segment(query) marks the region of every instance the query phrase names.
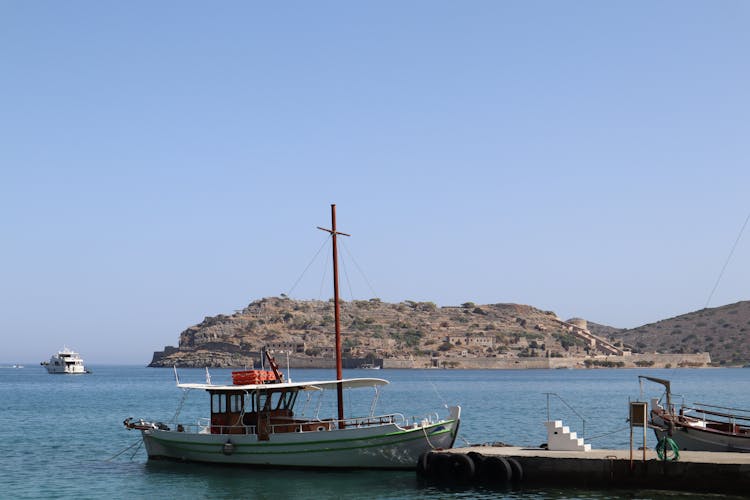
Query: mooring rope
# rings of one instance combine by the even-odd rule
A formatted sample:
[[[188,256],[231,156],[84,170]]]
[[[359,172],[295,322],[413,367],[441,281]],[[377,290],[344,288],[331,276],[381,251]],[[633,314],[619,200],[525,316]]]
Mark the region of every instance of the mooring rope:
[[[139,450],[142,445],[143,445],[143,441],[141,439],[138,443],[138,445],[130,457],[131,462]]]
[[[110,461],[126,452],[127,451],[137,446],[142,445],[143,442],[141,438],[138,441],[128,446],[122,450],[111,457],[105,460],[106,461]],[[138,452],[138,448],[134,451]],[[131,455],[131,459],[132,461],[132,457]]]
[[[423,425],[422,428],[425,438],[428,444],[433,450],[437,449],[431,442],[427,434],[426,430],[426,426]]]
[[[672,438],[666,437],[662,438],[656,446],[657,455],[660,460],[667,461],[675,461],[679,460],[679,447]]]
[[[438,390],[436,385],[433,380],[430,380],[430,383],[437,396],[439,400],[446,408],[448,407],[447,403],[445,399]]]
[[[584,438],[588,441],[592,441],[597,439],[615,434],[626,430],[630,428],[627,425],[626,427],[602,434],[596,436],[590,437],[588,437]]]

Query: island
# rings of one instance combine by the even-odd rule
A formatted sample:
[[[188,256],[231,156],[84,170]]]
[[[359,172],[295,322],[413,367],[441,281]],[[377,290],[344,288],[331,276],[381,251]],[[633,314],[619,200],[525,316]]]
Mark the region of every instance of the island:
[[[750,317],[750,301],[695,312],[632,329],[620,329],[577,318],[561,319],[555,313],[526,305],[505,303],[479,305],[469,302],[456,306],[438,306],[431,302],[406,301],[390,304],[375,298],[367,300],[342,301],[344,367],[349,368],[440,368],[477,369],[690,367],[742,365],[750,358],[746,342],[741,341]],[[298,368],[330,368],[334,367],[333,301],[297,300],[283,296],[260,299],[233,313],[208,317],[180,333],[178,347],[168,346],[154,353],[150,367],[250,367],[259,365],[263,348],[272,351],[280,364]],[[707,346],[721,347],[713,357]]]

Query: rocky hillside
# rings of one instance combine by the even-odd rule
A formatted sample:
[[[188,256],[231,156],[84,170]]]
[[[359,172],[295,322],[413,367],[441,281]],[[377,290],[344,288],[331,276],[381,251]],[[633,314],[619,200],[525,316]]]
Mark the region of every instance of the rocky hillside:
[[[568,327],[551,311],[543,311],[527,305],[509,304],[478,305],[468,302],[456,307],[437,307],[434,303],[408,301],[392,304],[372,299],[343,303],[341,311],[345,354],[352,357],[405,358],[412,356],[491,356],[560,357],[570,354],[585,354],[588,349],[585,342],[571,334]],[[208,317],[201,323],[187,329],[180,334],[178,347],[166,347],[164,351],[155,353],[151,366],[248,366],[264,345],[276,350],[292,351],[293,355],[314,357],[329,354],[334,342],[333,301],[300,301],[283,298],[258,299],[234,314]]]
[[[563,358],[618,355],[633,353],[687,354],[709,352],[714,365],[744,364],[750,361],[750,344],[747,340],[750,326],[750,301],[698,311],[629,330],[623,330],[578,319],[560,320],[555,313],[520,304],[495,304],[479,305],[469,302],[454,307],[438,307],[430,302],[406,301],[394,304],[372,299],[342,303],[343,344],[345,357],[357,360],[414,359],[438,360],[437,366],[462,365],[451,361],[486,358],[504,359]],[[259,359],[259,351],[264,347],[289,354],[299,366],[323,366],[313,361],[333,358],[333,301],[301,301],[280,297],[256,300],[235,314],[210,317],[180,333],[178,347],[166,347],[164,351],[156,352],[150,366],[209,366],[232,367],[250,366]]]
[[[690,353],[705,351],[709,351],[714,364],[723,365],[747,364],[750,360],[750,300],[714,308],[707,308],[672,318],[663,320],[636,328],[619,332],[617,335],[633,348],[633,352]]]
[[[613,340],[620,339],[622,333],[626,329],[617,328],[588,321],[587,324],[589,331],[593,334],[603,338]]]

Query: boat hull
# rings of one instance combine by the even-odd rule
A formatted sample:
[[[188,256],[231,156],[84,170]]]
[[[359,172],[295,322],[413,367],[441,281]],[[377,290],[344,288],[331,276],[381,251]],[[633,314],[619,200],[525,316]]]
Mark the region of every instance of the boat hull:
[[[660,417],[653,417],[653,429],[658,440],[669,437],[676,443],[680,450],[695,451],[728,452],[750,452],[750,435],[743,435],[724,433],[698,427],[675,424],[670,434],[669,423]]]
[[[79,366],[75,366],[67,367],[63,366],[45,365],[46,368],[49,374],[72,374],[70,375],[79,374],[85,374],[89,372],[83,367]]]
[[[189,433],[160,429],[145,429],[141,431],[149,459],[173,459],[186,461],[273,467],[322,468],[414,469],[419,456],[424,452],[432,449],[452,447],[459,425],[457,408],[449,419],[422,427],[405,429],[393,424],[372,427],[336,429],[328,431],[298,432],[271,434],[267,441],[259,441],[256,434],[238,435],[199,433]]]

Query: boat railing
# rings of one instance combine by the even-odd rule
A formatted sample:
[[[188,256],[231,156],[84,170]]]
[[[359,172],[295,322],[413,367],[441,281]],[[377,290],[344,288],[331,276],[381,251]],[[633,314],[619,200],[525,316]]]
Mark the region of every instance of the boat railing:
[[[696,402],[694,407],[682,406],[682,414],[690,413],[703,415],[703,420],[705,420],[707,416],[717,417],[727,419],[728,422],[733,423],[740,421],[746,424],[750,424],[750,411],[742,409],[705,404]],[[715,410],[727,410],[726,412]]]
[[[563,398],[559,394],[551,392],[545,392],[547,399],[547,421],[551,421],[550,414],[550,397],[553,396],[560,400],[563,404],[577,416],[580,418],[582,425],[582,431],[580,435],[581,437],[585,437],[586,418],[577,411]]]
[[[433,412],[425,415],[419,416],[411,416],[409,420],[412,426],[416,426],[429,424],[433,424],[441,420],[437,412]]]
[[[340,421],[343,425],[345,427],[366,427],[393,424],[402,424],[406,419],[402,414],[398,413],[378,416],[359,417],[344,419]],[[339,421],[334,421],[334,423],[338,423]]]
[[[287,421],[275,422],[267,427],[270,434],[296,432],[317,432],[339,428],[351,428],[374,427],[394,424],[401,426],[416,426],[433,424],[439,421],[439,417],[436,412],[422,416],[412,416],[407,419],[403,414],[397,413],[375,416],[348,418],[340,421],[333,419],[328,420],[314,419],[298,420],[291,418]],[[236,425],[212,425],[209,418],[201,418],[194,424],[177,424],[172,430],[177,432],[198,433],[229,434],[256,434],[257,430],[256,426],[240,424]]]
[[[255,426],[239,424],[240,425],[212,425],[208,423],[199,422],[194,424],[178,424],[168,430],[179,432],[184,432],[194,434],[206,434],[210,433],[217,434],[255,434],[256,430]]]
[[[365,427],[395,424],[404,427],[416,427],[433,424],[439,422],[440,418],[437,412],[433,412],[425,415],[405,417],[402,413],[395,413],[386,415],[354,418],[345,419],[341,421],[344,427]],[[332,423],[337,424],[340,422],[336,420]]]

